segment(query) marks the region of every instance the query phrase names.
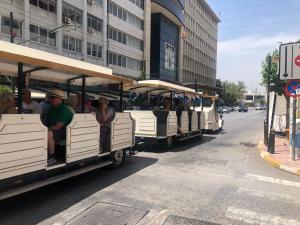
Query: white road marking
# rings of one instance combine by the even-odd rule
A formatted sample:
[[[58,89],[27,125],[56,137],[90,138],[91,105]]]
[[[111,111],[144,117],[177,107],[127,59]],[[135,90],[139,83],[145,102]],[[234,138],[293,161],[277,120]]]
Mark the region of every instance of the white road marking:
[[[300,221],[299,221],[292,219],[288,219],[277,216],[259,213],[252,211],[237,208],[233,207],[229,207],[226,213],[226,217],[232,219],[244,222],[251,224],[270,225],[299,225]]]
[[[259,175],[251,174],[246,174],[246,178],[256,181],[262,181],[277,184],[300,188],[300,183],[298,182],[291,181],[279,179],[277,178],[268,177]]]
[[[300,204],[300,198],[298,197],[284,194],[272,192],[268,192],[257,190],[245,188],[241,187],[242,188],[239,188],[237,192],[244,195],[250,195],[256,197],[266,198],[272,201],[277,201],[281,200],[282,201],[286,201],[290,203],[296,204]]]

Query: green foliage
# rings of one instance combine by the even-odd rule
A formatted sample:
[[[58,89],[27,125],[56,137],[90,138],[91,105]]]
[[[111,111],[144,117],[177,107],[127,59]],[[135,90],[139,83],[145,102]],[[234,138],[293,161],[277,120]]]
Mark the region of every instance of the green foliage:
[[[233,82],[225,81],[225,95],[224,104],[226,105],[233,106],[237,106],[242,98],[243,98],[243,95],[246,90],[246,86],[244,82],[240,81],[239,80],[237,84]]]
[[[278,72],[278,64],[272,63],[271,62],[270,77],[270,84],[274,84],[275,86],[275,91],[279,93],[280,95],[284,93],[284,87],[286,83],[286,81],[280,80]],[[262,80],[261,85],[267,87],[268,83],[269,68],[268,63],[268,58],[269,56],[274,57],[276,56],[279,57],[279,53],[278,50],[274,50],[273,52],[268,54],[265,59],[262,63],[262,72],[261,70]]]
[[[0,85],[0,94],[3,93],[12,93],[12,89],[8,86],[4,85]]]
[[[146,80],[146,74],[144,70],[142,70],[139,77],[138,76],[138,80]]]

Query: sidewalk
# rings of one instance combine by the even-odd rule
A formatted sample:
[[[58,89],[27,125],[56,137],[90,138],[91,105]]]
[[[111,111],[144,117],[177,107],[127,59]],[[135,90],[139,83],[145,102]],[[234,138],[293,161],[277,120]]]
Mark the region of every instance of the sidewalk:
[[[267,152],[267,148],[261,140],[259,144],[258,143],[258,148],[260,151],[260,156],[267,162],[271,165],[280,169],[300,176],[300,158],[299,158],[294,161],[291,160],[290,151],[291,146],[290,145],[288,141],[285,137],[275,137],[275,154],[271,154]]]

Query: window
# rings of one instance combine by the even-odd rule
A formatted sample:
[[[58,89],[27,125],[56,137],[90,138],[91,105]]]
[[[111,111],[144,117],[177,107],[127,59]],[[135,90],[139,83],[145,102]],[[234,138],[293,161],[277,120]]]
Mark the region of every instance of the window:
[[[30,24],[30,39],[35,39],[32,41],[38,41],[38,40],[34,38],[37,38],[39,35],[39,30],[38,26],[37,26]]]
[[[91,55],[91,43],[88,42],[87,45],[87,55]]]
[[[117,31],[117,30],[111,27],[109,27],[108,32],[108,37],[113,40],[118,42],[140,50],[143,50],[143,41],[140,40],[136,38],[121,31]]]
[[[108,7],[108,12],[113,15],[126,22],[142,30],[144,29],[144,24],[143,20],[142,20],[134,15],[128,12],[124,9],[121,7],[110,1]]]
[[[40,37],[41,35],[40,39],[40,43],[45,44],[47,44],[47,29],[41,28],[41,26],[39,30],[40,32]]]
[[[46,29],[32,24],[30,24],[30,39],[34,39],[32,41],[38,42],[42,44],[45,44],[56,47],[56,33],[54,32],[50,32]]]
[[[65,17],[66,17],[70,18],[73,23],[81,25],[82,23],[82,14],[83,14],[81,10],[76,8],[75,7],[68,4],[64,2],[63,1],[62,17],[63,21]]]
[[[63,42],[63,47],[65,50],[81,53],[82,51],[82,40],[72,37],[64,35]]]
[[[109,64],[116,65],[122,67],[128,68],[130,69],[139,71],[142,70],[143,66],[143,62],[138,60],[134,59],[118,54],[110,52],[109,53],[109,59],[108,57]]]
[[[30,4],[34,5],[44,10],[51,12],[56,13],[56,7],[57,3],[56,0],[29,0]]]
[[[95,30],[101,32],[103,31],[103,20],[92,15],[88,14],[88,27],[92,27]]]
[[[98,44],[93,44],[88,42],[87,45],[87,55],[99,58],[102,58],[102,46],[96,45]]]
[[[144,0],[128,0],[131,2],[142,9],[144,8]]]
[[[10,18],[8,17],[2,16],[1,25],[1,32],[4,34],[10,35]],[[22,22],[19,21],[14,19],[13,22],[13,30],[16,36],[17,37],[22,38]]]

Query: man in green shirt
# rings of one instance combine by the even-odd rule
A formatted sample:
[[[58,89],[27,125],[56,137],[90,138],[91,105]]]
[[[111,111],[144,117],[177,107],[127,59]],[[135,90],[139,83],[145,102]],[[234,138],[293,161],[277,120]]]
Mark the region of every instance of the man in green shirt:
[[[51,164],[55,163],[57,161],[55,157],[55,142],[66,139],[66,126],[71,122],[73,115],[70,109],[63,103],[63,99],[65,98],[65,95],[63,91],[57,89],[53,89],[48,91],[49,95],[49,103],[51,104],[51,108],[48,114],[47,122],[48,132],[48,163]]]

